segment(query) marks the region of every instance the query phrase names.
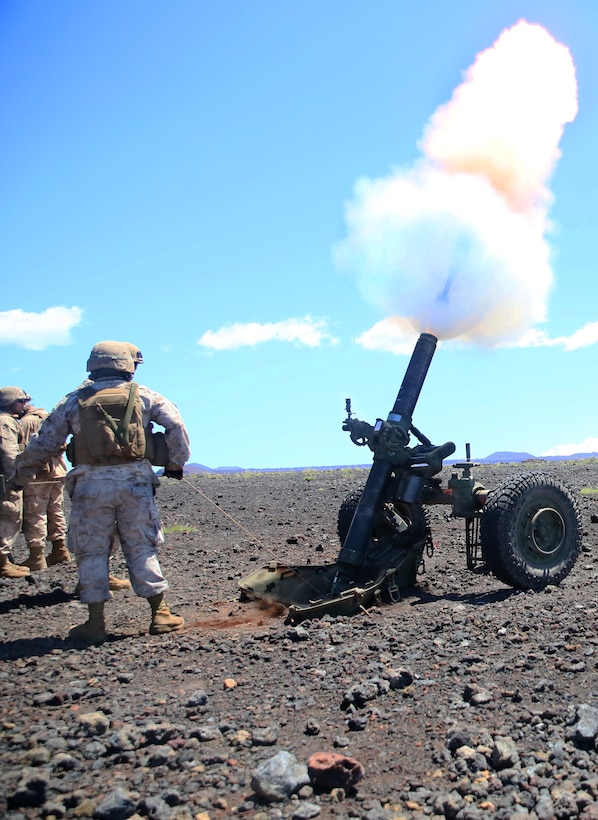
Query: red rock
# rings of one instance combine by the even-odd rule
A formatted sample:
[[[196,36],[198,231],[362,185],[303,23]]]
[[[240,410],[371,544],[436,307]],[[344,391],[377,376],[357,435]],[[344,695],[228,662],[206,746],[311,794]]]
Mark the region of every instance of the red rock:
[[[348,793],[364,775],[364,768],[358,761],[350,757],[336,753],[320,752],[311,756],[308,761],[308,772],[314,789],[323,792],[328,792],[335,788],[342,788]]]

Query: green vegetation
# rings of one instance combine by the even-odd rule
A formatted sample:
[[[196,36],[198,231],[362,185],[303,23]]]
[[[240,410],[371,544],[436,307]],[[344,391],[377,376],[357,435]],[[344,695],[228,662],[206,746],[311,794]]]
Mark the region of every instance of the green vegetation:
[[[163,529],[164,534],[183,533],[188,533],[197,531],[196,527],[190,525],[176,524],[169,524],[171,525],[164,526]]]

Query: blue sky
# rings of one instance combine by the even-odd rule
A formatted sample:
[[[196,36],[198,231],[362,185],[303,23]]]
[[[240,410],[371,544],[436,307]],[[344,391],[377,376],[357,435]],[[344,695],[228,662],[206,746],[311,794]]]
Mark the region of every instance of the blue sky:
[[[497,333],[468,327],[460,336],[440,340],[413,421],[435,443],[453,439],[461,458],[469,441],[474,459],[502,449],[540,454],[598,450],[596,366],[597,289],[595,239],[598,222],[598,56],[598,6],[589,0],[503,1],[499,3],[380,0],[178,2],[5,0],[0,6],[0,191],[0,383],[24,386],[38,405],[49,409],[84,378],[89,348],[100,339],[130,340],[142,349],[145,360],[137,379],[177,403],[190,431],[193,461],[209,466],[288,467],[368,463],[372,454],[354,446],[341,428],[347,396],[357,416],[371,422],[389,413],[419,332],[431,323],[450,334],[438,284],[444,282],[459,324],[472,318],[472,294],[480,298],[484,314],[510,326]],[[490,231],[504,221],[494,188],[484,208],[476,204],[477,188],[448,223],[415,211],[426,168],[438,160],[438,141],[424,140],[478,58],[521,20],[541,26],[551,43],[539,89],[556,110],[560,94],[551,89],[567,71],[566,53],[574,66],[576,112],[554,111],[558,126],[551,167],[541,179],[541,196],[524,213],[510,201],[503,235]],[[510,111],[528,148],[519,167],[525,177],[551,129],[523,107]],[[455,168],[432,176],[450,187],[426,186],[425,207],[452,195]],[[498,246],[530,249],[514,261],[479,253],[486,230]],[[392,199],[385,224],[367,222],[384,197]],[[511,241],[523,221],[530,241]],[[473,104],[473,117],[486,124],[489,115]],[[387,321],[398,315],[399,338]]]

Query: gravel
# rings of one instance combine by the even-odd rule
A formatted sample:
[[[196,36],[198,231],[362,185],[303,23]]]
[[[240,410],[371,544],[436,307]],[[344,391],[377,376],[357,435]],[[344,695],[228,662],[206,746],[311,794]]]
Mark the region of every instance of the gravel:
[[[86,620],[86,610],[73,594],[77,579],[74,565],[60,565],[20,580],[0,580],[0,705],[0,816],[11,818],[70,818],[184,820],[353,817],[374,820],[406,818],[598,818],[598,718],[596,600],[598,522],[595,495],[580,491],[598,488],[598,460],[482,466],[474,474],[489,490],[527,469],[539,469],[567,483],[579,501],[584,527],[583,551],[572,572],[559,586],[533,593],[512,589],[485,572],[466,569],[464,525],[445,507],[429,508],[434,548],[416,588],[405,591],[401,600],[351,617],[325,617],[290,626],[281,607],[239,600],[238,580],[271,560],[318,564],[333,562],[339,549],[335,517],[344,497],[367,478],[367,469],[350,469],[190,475],[182,482],[164,479],[156,497],[168,537],[160,559],[171,588],[167,598],[173,611],[186,617],[185,629],[168,636],[149,636],[149,606],[130,591],[116,592],[106,609],[110,641],[92,648],[74,644],[67,636],[70,625]],[[127,576],[121,554],[115,556],[114,573]],[[17,562],[27,554],[21,537],[14,551]]]

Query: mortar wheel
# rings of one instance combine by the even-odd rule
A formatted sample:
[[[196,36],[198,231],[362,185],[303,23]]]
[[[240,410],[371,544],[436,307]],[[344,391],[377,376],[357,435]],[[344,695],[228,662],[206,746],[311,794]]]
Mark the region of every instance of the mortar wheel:
[[[575,498],[569,489],[559,481],[543,473],[527,473],[510,480],[492,491],[481,518],[480,536],[483,555],[489,568],[498,579],[516,588],[539,590],[550,584],[557,584],[569,574],[581,551],[582,534],[581,517]]]
[[[411,522],[406,515],[406,505],[402,516],[393,505],[387,504],[382,512],[377,513],[373,528],[373,535],[376,539],[387,535],[392,535],[406,530]],[[360,487],[351,491],[344,499],[339,509],[337,524],[337,532],[341,545],[343,545],[347,535],[364,488]]]
[[[363,487],[353,490],[345,497],[339,509],[337,520],[337,534],[342,547],[347,535],[356,509],[363,491]]]
[[[424,508],[419,504],[410,504],[388,501],[376,514],[373,522],[370,541],[363,569],[373,578],[377,578],[383,573],[395,567],[396,572],[393,578],[393,586],[400,588],[414,587],[424,548],[429,536],[428,520]],[[364,488],[358,488],[347,495],[340,508],[337,523],[337,530],[340,542],[343,546]],[[386,587],[384,600],[391,603],[397,599],[390,589]]]
[[[380,541],[389,537],[393,538],[396,545],[408,549],[422,549],[429,535],[429,526],[426,512],[421,504],[411,504],[395,501],[394,503],[388,502],[377,512],[372,529],[372,534],[374,541]],[[363,491],[363,486],[352,491],[346,496],[339,509],[337,524],[337,533],[341,544],[343,546]]]

